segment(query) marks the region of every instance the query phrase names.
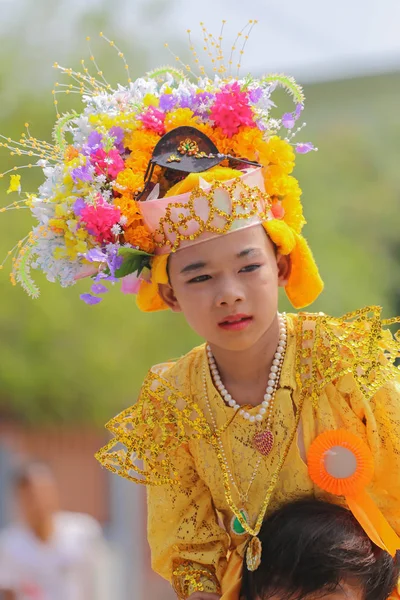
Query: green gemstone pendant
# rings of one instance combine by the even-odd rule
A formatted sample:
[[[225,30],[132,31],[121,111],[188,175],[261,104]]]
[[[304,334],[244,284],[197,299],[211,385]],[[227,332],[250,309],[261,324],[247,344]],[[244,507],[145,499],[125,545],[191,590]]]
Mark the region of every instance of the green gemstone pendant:
[[[246,531],[241,524],[239,520],[236,516],[233,516],[231,522],[231,531],[237,535],[242,535],[246,533]],[[248,516],[245,510],[241,509],[239,512],[246,523],[248,522]]]

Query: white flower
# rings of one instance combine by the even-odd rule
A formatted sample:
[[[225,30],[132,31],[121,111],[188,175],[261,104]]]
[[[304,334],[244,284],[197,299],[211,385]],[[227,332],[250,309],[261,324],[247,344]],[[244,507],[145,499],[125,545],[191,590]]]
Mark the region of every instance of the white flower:
[[[38,239],[35,248],[36,259],[32,264],[33,268],[42,270],[45,274],[47,279],[51,282],[59,281],[62,287],[72,286],[75,282],[75,276],[79,271],[81,265],[78,260],[72,261],[68,259],[54,259],[54,252],[56,248],[61,248],[66,249],[65,244],[64,237],[55,233],[49,229],[46,230],[46,237],[43,236],[42,225],[40,232],[38,227],[33,229],[33,235],[37,234]]]
[[[111,230],[112,234],[116,236],[120,235],[122,231],[120,225],[118,224],[114,224],[111,228]]]
[[[104,185],[106,183],[107,179],[106,175],[102,174],[100,174],[95,178],[97,183],[101,184],[99,185]]]
[[[102,193],[102,197],[107,201],[111,199],[112,197],[112,191],[110,190],[103,190]]]
[[[123,215],[122,215],[119,221],[119,224],[122,226],[126,225],[128,221],[128,220],[127,216]]]
[[[49,219],[54,218],[55,214],[55,203],[45,201],[39,198],[33,198],[32,201],[31,212],[34,217],[42,224],[47,225]]]

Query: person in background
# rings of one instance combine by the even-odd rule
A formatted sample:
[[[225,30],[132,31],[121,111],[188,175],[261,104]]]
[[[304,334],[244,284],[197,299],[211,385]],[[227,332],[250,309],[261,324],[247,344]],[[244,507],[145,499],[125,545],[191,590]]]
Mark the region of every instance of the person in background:
[[[285,505],[265,519],[257,538],[261,541],[261,562],[255,571],[248,570],[245,558],[241,596],[242,600],[339,600],[382,600],[399,598],[393,590],[399,578],[400,564],[400,552],[393,558],[373,543],[349,510],[331,503],[305,498]]]
[[[59,508],[59,496],[56,482],[52,472],[45,464],[33,463],[23,467],[16,475],[14,481],[14,490],[19,519],[17,523],[10,525],[0,533],[0,598],[2,590],[4,600],[98,600],[99,572],[104,549],[104,545],[100,525],[89,515],[70,512],[61,512]]]

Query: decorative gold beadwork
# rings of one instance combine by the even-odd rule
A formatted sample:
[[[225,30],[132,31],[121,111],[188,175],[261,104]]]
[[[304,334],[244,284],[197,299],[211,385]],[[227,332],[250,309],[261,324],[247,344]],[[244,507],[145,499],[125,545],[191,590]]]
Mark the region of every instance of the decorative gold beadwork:
[[[181,162],[181,158],[174,154],[171,154],[167,160],[168,163],[177,162]]]
[[[172,574],[172,585],[179,599],[184,600],[196,591],[221,594],[220,587],[214,569],[210,567],[191,562],[191,561],[184,560],[175,562]]]
[[[181,141],[177,149],[178,151],[181,155],[196,156],[199,152],[199,148],[197,142],[189,138],[185,138],[187,139]]]
[[[247,220],[257,215],[261,222],[267,220],[271,202],[269,195],[256,187],[250,187],[238,179],[230,184],[215,181],[207,191],[197,188],[192,191],[188,203],[173,203],[166,208],[165,215],[160,220],[159,226],[154,233],[154,240],[157,247],[170,247],[170,251],[176,251],[180,246],[182,242],[195,240],[205,232],[217,234],[224,234],[230,231],[233,223],[238,220]],[[229,212],[216,207],[215,191],[224,190],[229,197],[231,205]],[[195,203],[200,198],[205,199],[209,208],[208,215],[205,219],[197,213]],[[197,230],[190,234],[183,233],[189,222],[196,222],[198,226]],[[221,218],[223,226],[216,226],[213,222],[216,217]],[[173,213],[180,209],[183,211],[175,219]],[[172,234],[174,241],[169,240]]]

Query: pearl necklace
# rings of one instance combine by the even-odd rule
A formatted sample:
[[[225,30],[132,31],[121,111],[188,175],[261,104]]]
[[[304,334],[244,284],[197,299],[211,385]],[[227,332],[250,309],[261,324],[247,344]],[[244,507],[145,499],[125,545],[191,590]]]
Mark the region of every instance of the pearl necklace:
[[[232,397],[222,382],[215,359],[209,346],[207,344],[207,353],[209,366],[215,386],[228,406],[239,412],[240,415],[251,423],[260,423],[267,414],[267,428],[269,431],[272,423],[273,406],[275,395],[279,382],[281,372],[286,350],[287,338],[287,331],[286,316],[284,312],[281,316],[278,312],[279,328],[279,340],[269,375],[265,394],[257,415],[252,415],[241,407]]]

